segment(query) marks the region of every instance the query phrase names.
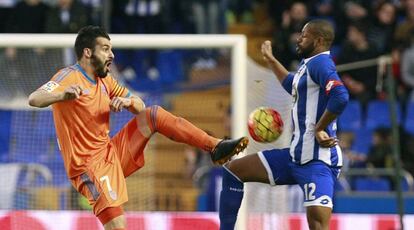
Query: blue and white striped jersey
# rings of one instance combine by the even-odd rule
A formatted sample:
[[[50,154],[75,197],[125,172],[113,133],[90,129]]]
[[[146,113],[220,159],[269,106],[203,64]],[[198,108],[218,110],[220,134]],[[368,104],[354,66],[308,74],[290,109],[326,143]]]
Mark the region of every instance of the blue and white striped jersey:
[[[330,56],[329,50],[303,60],[302,61],[298,70],[295,74],[290,73],[282,83],[285,90],[291,94],[293,98],[293,103],[291,113],[293,130],[293,134],[290,149],[290,154],[294,162],[300,164],[304,164],[314,160],[320,160],[331,166],[342,166],[342,152],[338,145],[331,148],[320,147],[315,137],[315,126],[326,109],[329,97],[330,90],[337,86],[342,84],[336,71],[335,65]],[[336,121],[333,121],[325,130],[330,137],[336,137]]]

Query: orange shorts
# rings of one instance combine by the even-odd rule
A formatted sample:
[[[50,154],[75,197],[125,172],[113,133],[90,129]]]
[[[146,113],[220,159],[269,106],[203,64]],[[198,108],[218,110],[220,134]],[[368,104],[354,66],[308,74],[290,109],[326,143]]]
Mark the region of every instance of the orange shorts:
[[[93,208],[94,214],[97,215],[106,208],[111,207],[117,207],[128,201],[128,197],[127,192],[125,178],[144,166],[144,158],[143,151],[151,135],[148,131],[144,112],[129,121],[112,139],[106,150],[102,154],[106,156],[88,165],[86,172],[77,177],[70,179],[75,189],[88,199]]]

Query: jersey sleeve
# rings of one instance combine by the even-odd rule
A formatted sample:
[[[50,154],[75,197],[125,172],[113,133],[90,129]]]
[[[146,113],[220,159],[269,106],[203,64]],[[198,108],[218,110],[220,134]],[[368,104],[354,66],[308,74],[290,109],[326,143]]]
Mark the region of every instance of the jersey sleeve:
[[[113,97],[128,97],[132,96],[129,90],[125,87],[119,84],[112,76],[108,76],[108,84],[109,96],[112,100]]]
[[[320,87],[325,89],[325,92],[328,96],[331,90],[338,86],[343,86],[343,84],[339,77],[336,70],[335,65],[330,57],[326,55],[322,55],[313,59],[309,62],[307,67],[309,71],[311,77],[314,82],[320,85]]]
[[[320,58],[316,58],[310,62],[308,67],[310,76],[315,83],[319,84],[322,89],[324,89],[325,93],[328,98],[327,104],[326,108],[331,112],[339,115],[345,109],[346,105],[349,100],[349,94],[346,88],[343,84],[338,75],[334,64],[332,60],[327,56],[320,56]]]
[[[64,68],[59,71],[46,83],[38,89],[43,90],[50,93],[56,93],[63,92],[69,85],[76,84],[75,79],[77,79],[73,77],[74,73],[74,70],[70,68]]]
[[[282,84],[283,88],[290,94],[292,94],[292,87],[294,76],[292,73],[289,73],[283,81]]]

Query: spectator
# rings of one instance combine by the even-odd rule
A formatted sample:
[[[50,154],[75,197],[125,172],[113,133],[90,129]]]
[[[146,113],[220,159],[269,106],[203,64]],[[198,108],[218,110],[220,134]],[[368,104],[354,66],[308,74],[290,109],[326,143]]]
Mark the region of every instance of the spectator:
[[[362,23],[353,23],[348,27],[347,38],[338,57],[338,64],[349,63],[375,58],[379,55],[374,44],[368,42],[365,32],[368,28]],[[350,93],[351,98],[359,100],[362,104],[364,108],[369,101],[376,98],[376,90],[377,68],[376,66],[372,66],[343,72],[341,77],[344,83],[347,87]]]
[[[195,25],[195,32],[198,34],[217,34],[225,32],[224,19],[220,16],[224,14],[224,10],[223,6],[219,0],[193,0],[192,3],[193,17]],[[198,69],[212,69],[216,67],[217,63],[215,59],[216,53],[209,49],[204,49],[198,56],[197,61],[193,64],[193,68]]]
[[[393,145],[390,129],[388,128],[382,128],[380,127],[375,130],[373,134],[373,142],[368,154],[367,161],[367,166],[375,168],[390,168],[394,167],[394,163],[392,153],[392,143]]]
[[[336,39],[335,44],[339,44],[343,43],[343,40],[346,36],[349,25],[356,22],[362,22],[367,23],[369,18],[369,10],[371,6],[371,1],[357,0],[343,0],[336,3],[337,7],[336,12],[337,10],[336,24],[341,26],[336,26]]]
[[[167,17],[165,1],[158,0],[128,0],[123,6],[126,22],[126,33],[153,34],[162,34],[166,32],[167,25],[170,21]],[[157,52],[153,50],[149,50],[142,61],[142,69],[144,69],[146,76],[143,78],[148,78],[153,81],[159,80],[159,71],[156,66],[157,58]],[[133,53],[127,52],[123,54],[126,55],[125,61],[122,72],[124,74],[131,75],[129,78],[133,79],[137,77],[143,77],[141,76],[137,76],[140,71],[134,68],[135,64],[133,63],[128,63],[127,59],[131,59],[131,55],[140,56],[137,52]]]
[[[285,66],[289,69],[295,69],[298,63],[299,59],[296,54],[296,46],[297,38],[300,36],[302,28],[308,19],[308,10],[306,6],[303,2],[296,2],[291,5],[290,9],[283,12],[281,28],[275,32],[274,41],[276,58]]]
[[[229,22],[230,23],[251,23],[252,21],[253,1],[251,0],[229,0],[228,7],[228,13],[230,17]],[[273,11],[272,14],[274,13]]]
[[[401,73],[402,81],[408,89],[408,94],[409,94],[408,98],[409,102],[414,100],[414,90],[413,92],[414,86],[414,30],[412,30],[411,35],[411,44],[407,49],[403,50],[401,61]]]
[[[47,19],[45,29],[46,27],[46,32],[51,33],[76,33],[81,28],[85,26],[90,22],[87,9],[84,5],[76,0],[58,0],[57,6],[50,9],[47,15]]]
[[[378,50],[379,54],[386,54],[390,53],[393,43],[393,38],[396,22],[396,7],[390,2],[383,0],[378,3],[375,9],[375,14],[373,19],[373,23],[370,27],[368,31],[367,37],[369,41],[375,44]]]
[[[397,26],[394,37],[395,41],[398,46],[399,50],[403,50],[406,46],[410,44],[410,40],[411,33],[410,33],[414,28],[414,0],[406,0],[405,3],[405,17],[402,22],[400,22]]]
[[[46,18],[47,11],[49,7],[44,3],[39,0],[26,0],[18,2],[13,8],[6,28],[6,33],[40,33],[44,32],[44,25]]]
[[[47,19],[45,25],[45,31],[48,33],[77,33],[79,29],[85,26],[90,22],[88,14],[88,10],[82,3],[75,0],[58,0],[57,5],[49,10],[47,15]],[[47,74],[48,77],[57,69],[74,62],[73,58],[74,56],[72,49],[47,49],[47,54],[42,57],[46,60],[42,63],[53,63],[56,65],[52,72]],[[61,59],[61,62],[56,61]],[[45,67],[40,69],[46,69]]]
[[[17,1],[18,0],[0,0],[0,33],[5,33],[6,31],[7,24],[12,14],[12,10]]]

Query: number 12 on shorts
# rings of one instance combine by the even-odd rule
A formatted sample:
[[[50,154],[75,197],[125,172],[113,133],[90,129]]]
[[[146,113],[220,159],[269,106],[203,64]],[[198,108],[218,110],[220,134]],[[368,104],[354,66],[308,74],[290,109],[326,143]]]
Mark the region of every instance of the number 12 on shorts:
[[[314,193],[316,189],[316,184],[314,183],[307,183],[309,184],[304,184],[304,190],[305,196],[305,200],[314,200],[315,198]]]
[[[100,178],[100,181],[106,184],[110,197],[114,200],[118,199],[117,198],[117,195],[115,191],[113,191],[109,180],[109,176],[105,175]]]

